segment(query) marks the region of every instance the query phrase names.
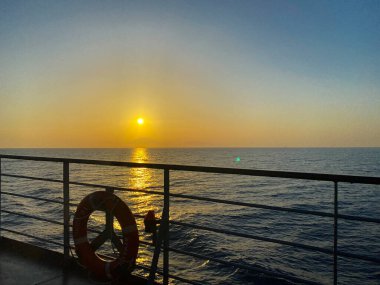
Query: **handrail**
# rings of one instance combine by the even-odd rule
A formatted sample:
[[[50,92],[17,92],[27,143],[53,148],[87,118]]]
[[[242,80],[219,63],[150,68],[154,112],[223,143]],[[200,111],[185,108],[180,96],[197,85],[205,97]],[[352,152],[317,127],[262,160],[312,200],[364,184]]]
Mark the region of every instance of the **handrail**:
[[[34,196],[20,194],[8,192],[6,191],[2,191],[2,195],[3,194],[12,196],[25,198],[32,199],[40,201],[48,202],[58,204],[63,204],[63,201],[60,201],[52,199],[38,197],[34,197]],[[72,204],[72,206],[75,206],[75,204]]]
[[[58,225],[64,225],[64,223],[63,222],[59,222],[54,220],[44,218],[33,215],[22,213],[13,211],[5,210],[7,209],[2,209],[2,212],[6,213],[20,216],[28,218],[32,218],[33,219],[50,223]]]
[[[18,178],[29,179],[39,181],[52,182],[59,183],[63,183],[63,180],[53,179],[39,177],[29,176],[24,175],[10,174],[2,173],[2,176],[7,177]]]
[[[306,250],[328,254],[333,256],[334,284],[337,284],[337,276],[338,270],[337,263],[338,257],[352,258],[380,264],[380,258],[345,252],[338,250],[338,220],[343,219],[380,224],[380,219],[376,218],[339,214],[338,209],[338,182],[380,185],[380,177],[342,175],[279,171],[213,167],[193,166],[169,164],[140,163],[66,158],[57,158],[11,155],[0,155],[0,195],[8,195],[54,203],[63,205],[63,222],[51,220],[33,215],[6,210],[0,201],[0,212],[17,215],[42,221],[55,223],[64,227],[64,233],[63,244],[52,241],[50,243],[64,246],[64,258],[68,260],[70,247],[69,234],[70,229],[69,218],[70,212],[69,207],[76,204],[70,203],[69,186],[73,185],[134,192],[145,194],[161,195],[164,199],[164,209],[160,225],[162,244],[155,251],[154,258],[151,268],[150,283],[154,278],[157,267],[158,255],[161,249],[163,253],[163,271],[159,273],[163,276],[164,284],[168,284],[169,277],[175,279],[193,284],[197,283],[169,273],[169,251],[180,253],[199,258],[206,258],[226,265],[253,270],[251,266],[245,266],[196,253],[187,252],[169,246],[169,224],[178,225],[235,236],[290,246]],[[268,210],[279,211],[333,218],[334,224],[334,236],[333,249],[330,249],[255,235],[201,225],[196,225],[169,219],[169,197],[196,200],[227,204]],[[169,171],[186,171],[206,173],[241,175],[262,177],[285,178],[334,182],[334,207],[332,213],[284,207],[272,206],[254,203],[218,199],[178,193],[170,193],[169,188],[170,183],[169,176]],[[164,191],[159,191],[147,189],[137,189],[73,181],[69,177],[69,164],[82,164],[123,167],[144,168],[163,170],[164,181],[163,186]],[[63,196],[62,201],[3,191],[1,187],[2,177],[8,177],[58,183],[63,185]],[[58,162],[63,164],[63,179],[54,179],[6,173],[1,171],[1,165],[2,159],[11,159],[50,162]],[[290,280],[315,284],[314,282],[283,274],[263,270],[262,273]],[[44,239],[2,227],[0,218],[0,234],[2,230],[44,241]]]
[[[169,164],[143,163],[127,162],[100,160],[77,159],[69,158],[54,158],[29,156],[11,155],[0,155],[1,158],[39,161],[52,162],[64,162],[74,164],[84,164],[110,166],[120,166],[138,168],[164,169],[180,171],[185,171],[209,173],[242,175],[279,178],[286,178],[308,180],[355,183],[366,184],[373,184],[380,185],[380,177],[362,176],[348,175],[328,174],[296,172],[280,171],[261,170],[247,169],[231,168],[215,167],[193,166]]]
[[[328,217],[333,218],[334,214],[326,212],[306,210],[303,209],[274,206],[236,201],[228,200],[224,200],[213,198],[191,195],[176,193],[170,193],[169,196],[179,198],[204,201],[233,205],[249,207],[270,210],[289,212],[303,214],[313,215],[323,217]],[[338,218],[348,220],[369,222],[376,223],[380,223],[380,219],[360,216],[356,216],[343,214],[338,214]],[[160,195],[164,196],[163,192],[153,190],[135,189],[131,188],[111,186],[116,191],[135,192],[149,194]],[[4,173],[1,175],[7,177],[18,178],[60,183],[64,182],[61,180],[43,178],[31,176],[19,175],[13,175]],[[89,183],[70,181],[69,184],[72,185],[82,186],[105,189],[105,188],[110,187],[109,185]],[[20,194],[11,194],[3,191],[3,194],[14,195],[16,196]],[[70,203],[70,206],[75,206],[75,204]],[[31,198],[30,196],[25,198]],[[42,200],[44,198],[39,198]]]

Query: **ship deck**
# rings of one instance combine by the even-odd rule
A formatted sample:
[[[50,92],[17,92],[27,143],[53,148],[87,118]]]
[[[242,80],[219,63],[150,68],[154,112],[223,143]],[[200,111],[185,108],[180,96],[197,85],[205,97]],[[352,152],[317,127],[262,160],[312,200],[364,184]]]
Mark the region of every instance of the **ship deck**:
[[[109,284],[111,283],[99,283],[99,281],[92,280],[86,271],[79,267],[73,259],[68,265],[64,266],[63,254],[45,249],[3,237],[2,236],[0,244],[0,284],[5,285],[33,284],[34,285],[75,285],[104,284]],[[146,280],[136,276],[132,276],[130,280],[112,284],[137,284],[146,284]]]

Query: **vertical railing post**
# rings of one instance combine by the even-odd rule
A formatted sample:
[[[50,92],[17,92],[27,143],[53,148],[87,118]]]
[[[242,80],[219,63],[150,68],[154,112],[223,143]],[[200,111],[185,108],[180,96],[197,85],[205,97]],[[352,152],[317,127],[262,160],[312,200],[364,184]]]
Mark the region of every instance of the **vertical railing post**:
[[[106,233],[107,233],[109,238],[112,238],[112,234],[114,230],[113,224],[114,220],[114,216],[112,215],[111,211],[106,210],[106,224],[105,229],[106,227]],[[114,189],[110,187],[108,187],[104,190],[107,192],[112,194],[114,193]]]
[[[162,216],[159,229],[158,228],[158,233],[155,247],[152,260],[150,273],[149,275],[147,285],[153,285],[154,283],[155,277],[157,269],[157,266],[162,244],[163,244],[163,284],[166,285],[168,284],[169,274],[169,169],[165,168],[164,171],[164,203],[163,207]]]
[[[1,194],[2,194],[1,190],[2,192],[1,186],[2,188],[2,163],[1,158],[0,156],[0,240],[2,235],[1,234],[2,220],[1,215],[2,217],[2,196]]]
[[[338,182],[334,180],[334,236],[333,261],[334,280],[333,281],[334,285],[337,285],[337,272],[338,270],[337,265],[338,267],[337,260],[338,240]]]
[[[63,227],[64,235],[64,261],[67,266],[70,256],[69,257],[70,244],[70,229],[69,225],[70,221],[70,210],[69,203],[70,199],[69,192],[69,162],[65,161],[63,163],[63,209],[64,229]]]
[[[170,183],[169,174],[169,169],[165,168],[164,173],[164,216],[163,218],[165,227],[164,228],[163,250],[163,284],[166,285],[169,283],[169,220],[170,212],[169,208],[170,202],[170,195],[169,187]]]

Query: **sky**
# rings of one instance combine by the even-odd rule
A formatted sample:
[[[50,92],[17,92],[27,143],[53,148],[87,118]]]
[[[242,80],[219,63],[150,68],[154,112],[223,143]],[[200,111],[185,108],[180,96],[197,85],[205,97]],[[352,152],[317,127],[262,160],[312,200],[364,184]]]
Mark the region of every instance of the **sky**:
[[[0,148],[17,147],[362,147],[380,147],[380,1],[241,1],[237,0],[191,1],[178,0],[166,1],[14,1],[2,0],[0,4]],[[144,125],[136,124],[139,117],[144,118]]]

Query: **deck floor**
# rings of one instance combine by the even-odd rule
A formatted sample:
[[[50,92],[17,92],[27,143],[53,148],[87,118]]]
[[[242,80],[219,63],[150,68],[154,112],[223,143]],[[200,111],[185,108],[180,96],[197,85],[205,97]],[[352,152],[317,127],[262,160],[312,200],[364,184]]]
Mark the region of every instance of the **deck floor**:
[[[59,285],[63,284],[68,285],[73,284],[82,285],[95,284],[83,274],[78,273],[80,272],[69,270],[64,270],[51,256],[50,258],[42,254],[37,254],[33,251],[26,254],[21,253],[10,246],[9,248],[8,244],[1,244],[0,257],[0,284],[5,285],[34,284],[32,285]]]
[[[86,271],[76,266],[75,262],[64,270],[63,263],[63,256],[59,253],[46,250],[2,237],[0,244],[0,285],[18,285],[22,284],[29,285],[67,285],[112,284],[109,282],[100,282],[91,279]],[[137,277],[132,282],[122,283],[125,284],[145,284],[147,281]]]

